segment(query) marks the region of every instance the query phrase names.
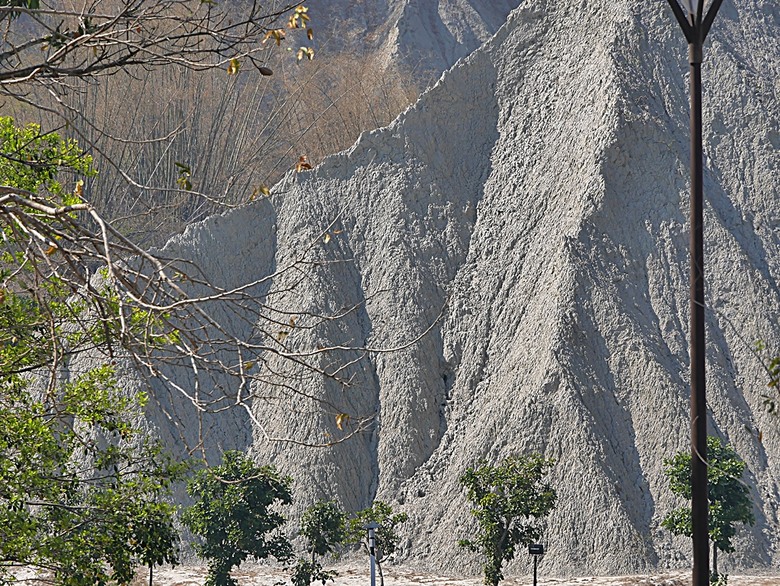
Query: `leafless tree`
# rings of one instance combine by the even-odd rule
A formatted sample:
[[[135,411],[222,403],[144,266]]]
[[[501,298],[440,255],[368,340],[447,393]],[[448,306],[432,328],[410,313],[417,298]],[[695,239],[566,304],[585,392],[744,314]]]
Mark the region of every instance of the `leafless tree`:
[[[202,416],[239,409],[262,430],[253,401],[283,408],[316,409],[331,419],[335,433],[318,443],[328,445],[365,430],[372,422],[374,413],[349,413],[308,390],[313,379],[323,378],[346,387],[355,384],[366,356],[395,348],[372,348],[349,339],[323,346],[321,332],[358,311],[361,302],[331,311],[314,310],[304,299],[311,269],[331,260],[322,257],[321,244],[331,227],[311,238],[292,261],[251,282],[219,284],[192,262],[149,250],[143,243],[149,224],[134,224],[140,215],[190,205],[179,217],[183,225],[215,209],[214,204],[240,205],[268,194],[269,181],[279,176],[278,162],[266,168],[266,181],[255,184],[240,170],[250,168],[251,158],[275,145],[277,161],[306,151],[298,146],[315,136],[317,155],[346,144],[325,145],[318,121],[335,114],[345,120],[355,116],[340,107],[356,102],[341,97],[363,93],[368,108],[376,103],[369,91],[391,92],[385,87],[369,89],[364,77],[326,92],[316,106],[294,106],[296,95],[313,103],[314,72],[286,89],[286,97],[261,110],[266,120],[263,133],[250,130],[249,108],[239,109],[236,101],[252,95],[252,104],[261,109],[261,97],[272,95],[279,87],[245,84],[236,73],[250,69],[268,77],[274,49],[292,33],[309,37],[305,7],[299,2],[217,3],[200,0],[112,0],[44,6],[36,0],[0,0],[0,22],[4,28],[0,53],[0,96],[16,110],[47,120],[50,129],[71,133],[112,168],[112,185],[99,191],[124,197],[123,206],[99,205],[91,195],[90,183],[76,187],[78,202],[65,203],[47,194],[0,185],[0,223],[14,238],[6,238],[6,252],[19,253],[33,270],[28,282],[17,278],[13,285],[35,291],[42,280],[56,277],[71,287],[73,303],[89,306],[88,318],[108,332],[98,343],[93,337],[59,342],[48,372],[59,377],[57,356],[85,353],[90,359],[130,362],[138,372],[176,396],[162,411],[184,400],[199,421],[198,434],[184,438],[191,450],[203,442]],[[150,88],[136,97],[164,108],[147,110],[131,102],[121,111],[121,85],[105,83],[116,80]],[[197,125],[211,126],[207,140],[191,151],[168,153]],[[173,88],[187,88],[191,102],[214,106],[217,114],[204,124],[193,119],[205,116],[206,107],[190,109]],[[298,125],[297,139],[275,142],[280,126]],[[179,368],[190,371],[186,387],[173,375]],[[306,124],[300,112],[320,109]],[[165,78],[160,92],[149,72]],[[290,437],[268,439],[300,442],[292,431]],[[383,113],[374,123],[386,123],[391,116]],[[394,105],[410,99],[408,93],[393,101]],[[222,86],[213,87],[218,72]],[[346,134],[354,138],[359,125]],[[398,346],[412,344],[417,335]]]

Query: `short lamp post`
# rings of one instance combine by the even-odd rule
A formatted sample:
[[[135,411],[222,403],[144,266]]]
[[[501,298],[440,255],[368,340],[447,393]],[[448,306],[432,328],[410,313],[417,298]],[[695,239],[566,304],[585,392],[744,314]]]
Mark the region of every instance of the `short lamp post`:
[[[703,173],[701,64],[703,59],[703,44],[723,0],[712,0],[709,8],[705,10],[705,0],[667,0],[689,46],[690,88],[691,179],[690,184],[690,305],[691,413],[691,431],[692,543],[693,555],[692,586],[707,586],[709,582],[709,551],[707,473],[707,418],[705,384],[705,331],[704,300],[703,223]]]
[[[370,567],[370,586],[376,586],[376,555],[375,532],[380,526],[380,525],[373,521],[363,526],[367,530]]]
[[[537,586],[537,572],[538,560],[539,556],[544,555],[544,548],[543,544],[529,544],[529,554],[533,555],[534,564],[533,569],[533,586]]]

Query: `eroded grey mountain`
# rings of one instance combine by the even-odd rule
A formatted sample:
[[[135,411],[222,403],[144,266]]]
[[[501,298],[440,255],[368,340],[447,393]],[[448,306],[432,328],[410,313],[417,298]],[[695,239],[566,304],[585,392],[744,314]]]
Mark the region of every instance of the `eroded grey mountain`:
[[[345,47],[359,58],[361,54],[381,54],[384,60],[401,65],[403,69],[426,77],[438,75],[488,40],[505,21],[510,11],[520,4],[521,0],[364,0],[358,2],[348,0],[311,0],[307,3],[311,8],[315,23],[324,20],[326,33],[326,43],[332,51]]]
[[[327,496],[354,510],[380,497],[410,514],[401,557],[450,572],[478,571],[478,560],[455,546],[472,525],[458,477],[469,464],[537,450],[557,461],[552,477],[561,501],[548,523],[543,571],[558,573],[616,573],[687,564],[688,544],[660,528],[660,520],[677,503],[666,488],[661,460],[688,444],[688,177],[687,48],[665,2],[525,0],[490,41],[451,70],[389,127],[363,135],[350,150],[330,157],[313,170],[288,175],[270,199],[194,226],[169,244],[168,251],[195,260],[206,274],[228,287],[265,278],[256,294],[290,313],[279,316],[277,338],[289,353],[314,351],[305,358],[336,377],[322,377],[270,356],[262,368],[289,388],[254,383],[252,412],[214,429],[229,441],[230,433],[253,433],[251,450],[260,461],[272,461],[296,478],[299,505]],[[710,431],[728,439],[747,463],[757,523],[739,534],[736,553],[722,557],[723,567],[779,565],[780,421],[765,410],[766,377],[752,349],[755,340],[779,341],[780,196],[780,8],[773,0],[726,1],[709,37],[704,63],[708,375]],[[299,445],[327,443],[357,431],[349,440],[327,449]],[[512,571],[527,572],[529,561],[522,555]],[[316,350],[336,345],[347,348],[337,355]],[[253,328],[227,315],[234,328]],[[342,316],[323,323],[319,314]]]

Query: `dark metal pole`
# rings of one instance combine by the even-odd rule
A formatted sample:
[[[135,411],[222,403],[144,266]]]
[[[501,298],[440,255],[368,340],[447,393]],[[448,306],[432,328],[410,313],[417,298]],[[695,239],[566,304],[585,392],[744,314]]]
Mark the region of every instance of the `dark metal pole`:
[[[690,124],[691,174],[690,217],[690,340],[691,384],[690,406],[691,412],[691,446],[692,546],[693,552],[692,586],[709,586],[708,484],[707,479],[707,415],[705,381],[704,259],[703,252],[703,177],[702,98],[701,66],[703,58],[703,45],[705,40],[723,0],[714,0],[705,12],[705,0],[688,0],[685,11],[677,0],[667,0],[684,34],[689,46],[690,82]]]
[[[709,582],[708,488],[707,483],[707,427],[705,381],[705,335],[704,290],[703,225],[703,168],[701,77],[702,43],[697,38],[689,47],[690,79],[691,184],[690,201],[690,339],[691,381],[690,407],[691,411],[691,474],[693,565],[692,586],[707,586]]]
[[[534,567],[533,582],[533,586],[537,586],[537,569],[538,555],[534,555]]]

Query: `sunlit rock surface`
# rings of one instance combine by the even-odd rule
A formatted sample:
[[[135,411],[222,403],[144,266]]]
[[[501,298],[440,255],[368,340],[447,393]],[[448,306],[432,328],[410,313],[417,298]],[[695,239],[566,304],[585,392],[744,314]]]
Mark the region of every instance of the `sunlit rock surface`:
[[[688,443],[688,147],[687,46],[665,2],[526,0],[487,44],[459,63],[389,127],[363,135],[349,151],[328,158],[314,170],[288,174],[270,199],[194,226],[166,249],[194,259],[206,274],[233,286],[277,273],[259,291],[298,320],[284,340],[292,351],[337,345],[351,348],[318,363],[324,369],[352,360],[338,375],[350,384],[304,372],[286,371],[295,392],[255,383],[252,415],[237,416],[231,424],[253,434],[252,452],[262,462],[272,461],[295,478],[299,507],[317,498],[334,498],[353,511],[378,497],[409,513],[401,558],[453,573],[478,571],[478,560],[455,545],[473,526],[458,478],[469,464],[535,450],[557,461],[552,477],[560,500],[546,527],[543,572],[559,574],[619,573],[688,565],[689,545],[660,528],[661,518],[676,505],[662,474],[662,460]],[[721,567],[778,566],[780,420],[765,411],[766,375],[752,350],[755,340],[779,341],[780,275],[780,101],[780,7],[769,0],[725,1],[708,39],[704,62],[705,236],[710,433],[725,437],[747,463],[757,525],[739,533],[734,554],[720,556]],[[356,431],[361,417],[371,422],[347,441],[327,449],[298,445],[328,443]],[[282,270],[305,256],[305,275]],[[522,554],[514,570],[526,574],[530,561]],[[321,324],[309,314],[344,315]],[[421,10],[425,2],[408,3],[403,10]]]

